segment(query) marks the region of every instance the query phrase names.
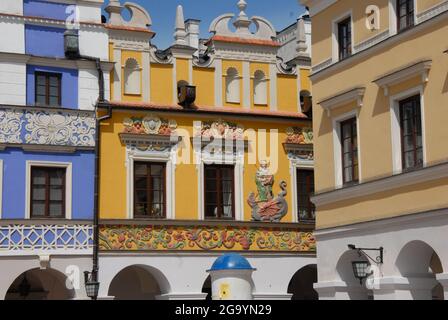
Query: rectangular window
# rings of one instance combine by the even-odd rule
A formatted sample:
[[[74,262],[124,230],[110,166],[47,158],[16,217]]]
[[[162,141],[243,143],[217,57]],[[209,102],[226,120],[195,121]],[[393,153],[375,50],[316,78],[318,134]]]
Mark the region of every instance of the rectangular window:
[[[422,129],[420,95],[417,95],[399,102],[400,116],[401,141],[402,151],[402,162],[403,170],[410,170],[422,167],[423,165],[423,152]]]
[[[337,24],[339,25],[338,26],[338,34],[339,56],[339,60],[342,60],[351,56],[352,52],[352,36],[351,23],[351,19],[350,17]]]
[[[397,15],[398,31],[402,31],[413,26],[414,26],[414,0],[397,0]]]
[[[205,181],[205,188],[204,192],[205,196],[205,218],[228,219],[233,219],[235,216],[234,182],[234,167],[232,166],[206,165],[204,169],[206,174],[204,175]]]
[[[141,218],[166,218],[166,166],[164,163],[134,162],[134,217]]]
[[[50,73],[42,72],[35,72],[35,104],[45,106],[61,106],[61,74]]]
[[[38,167],[31,167],[31,218],[65,218],[66,180],[66,168]]]
[[[307,170],[297,169],[297,193],[298,215],[298,222],[314,222],[315,218],[315,205],[311,202],[310,198],[312,194],[314,194],[314,170]]]
[[[353,183],[357,183],[359,180],[358,150],[357,131],[357,126],[356,117],[348,120],[341,122],[341,141],[342,159],[342,163],[343,181],[344,185]]]

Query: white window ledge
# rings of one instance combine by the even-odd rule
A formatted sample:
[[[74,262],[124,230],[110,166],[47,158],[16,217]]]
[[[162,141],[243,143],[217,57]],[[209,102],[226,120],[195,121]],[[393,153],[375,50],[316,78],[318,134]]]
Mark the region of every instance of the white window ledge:
[[[425,60],[400,68],[400,69],[384,75],[377,79],[373,81],[375,83],[384,90],[384,95],[387,96],[389,95],[389,87],[413,78],[417,76],[421,76],[422,83],[428,82],[428,77],[432,64],[432,60]]]

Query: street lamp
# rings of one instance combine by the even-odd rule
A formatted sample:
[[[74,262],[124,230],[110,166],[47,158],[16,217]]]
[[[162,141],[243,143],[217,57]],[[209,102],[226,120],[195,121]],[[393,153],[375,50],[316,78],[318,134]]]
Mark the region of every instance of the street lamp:
[[[97,300],[99,289],[100,284],[96,279],[96,274],[94,277],[94,272],[85,271],[84,273],[85,287],[87,296],[93,300]]]
[[[359,257],[366,257],[373,262],[378,265],[383,263],[383,257],[384,249],[383,247],[377,248],[357,248],[354,244],[349,244],[348,247],[351,250],[357,250]],[[359,279],[361,286],[363,281],[363,280],[373,274],[373,271],[369,272],[368,271],[370,264],[368,260],[361,261],[352,261],[352,265],[355,278]],[[374,258],[367,254],[366,251],[378,251],[378,255]]]
[[[370,263],[369,262],[364,260],[365,261],[356,261],[352,262],[352,265],[355,278],[359,279],[361,286],[362,284],[364,279],[365,279],[374,273],[373,272],[372,270],[370,273],[367,272],[369,267],[370,267]]]

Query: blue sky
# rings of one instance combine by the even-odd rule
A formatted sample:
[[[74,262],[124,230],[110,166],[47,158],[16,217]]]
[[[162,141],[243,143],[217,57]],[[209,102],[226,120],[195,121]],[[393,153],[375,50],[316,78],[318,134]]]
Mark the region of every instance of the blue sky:
[[[213,19],[222,14],[227,13],[237,13],[238,11],[236,6],[237,0],[127,0],[139,4],[146,8],[150,14],[153,21],[152,30],[156,32],[156,36],[152,43],[163,49],[171,45],[173,40],[175,14],[177,5],[181,4],[184,8],[185,19],[192,18],[201,20],[201,37],[207,38],[209,36],[208,31],[209,26]],[[294,22],[304,9],[299,5],[297,0],[246,0],[248,4],[246,12],[249,17],[256,15],[264,17],[271,21],[276,29],[280,30]],[[121,0],[122,4],[127,1]]]

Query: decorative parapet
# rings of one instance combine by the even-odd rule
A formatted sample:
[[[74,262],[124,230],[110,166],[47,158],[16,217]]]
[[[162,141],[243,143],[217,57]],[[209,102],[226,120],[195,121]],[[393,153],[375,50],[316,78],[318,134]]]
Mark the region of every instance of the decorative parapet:
[[[39,224],[10,224],[6,225],[0,225],[0,256],[6,254],[20,255],[21,254],[40,254],[44,253],[49,254],[91,253],[93,242],[93,229],[91,225],[75,224],[71,225]]]
[[[316,249],[316,242],[312,231],[303,231],[298,228],[290,227],[269,227],[249,226],[197,225],[112,225],[100,225],[100,250],[105,251],[218,251],[293,252],[314,253]]]
[[[81,111],[32,108],[20,107],[0,107],[0,145],[18,145],[60,146],[80,148],[93,148],[95,145],[95,117],[93,112]]]

